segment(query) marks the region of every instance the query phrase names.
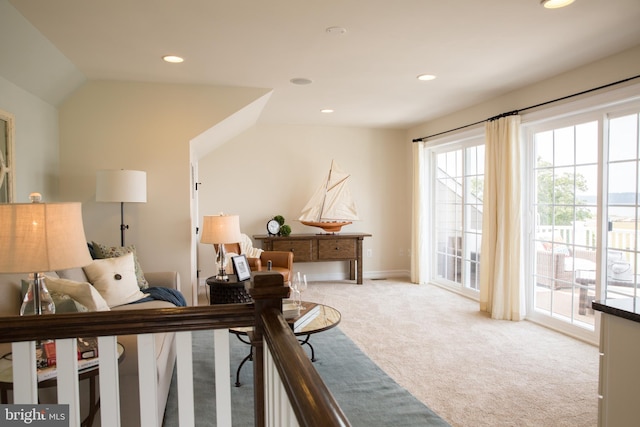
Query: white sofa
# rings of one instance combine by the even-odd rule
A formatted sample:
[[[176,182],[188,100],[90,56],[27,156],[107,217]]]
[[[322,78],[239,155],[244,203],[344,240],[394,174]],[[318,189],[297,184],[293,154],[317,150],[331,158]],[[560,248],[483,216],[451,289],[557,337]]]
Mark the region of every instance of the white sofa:
[[[133,335],[118,336],[118,340],[125,348],[125,356],[119,367],[120,399],[122,426],[140,426],[139,405],[138,370],[137,337]],[[158,397],[159,419],[162,420],[173,373],[176,356],[174,342],[174,333],[155,334],[155,346],[158,375]],[[26,275],[0,275],[0,316],[12,316],[19,315],[21,304],[21,280],[26,279]],[[151,287],[164,287],[179,290],[179,276],[177,272],[164,272],[160,273],[145,273],[144,275]],[[129,309],[142,309],[151,308],[174,307],[171,303],[163,301],[149,301],[126,306],[112,307],[113,311]],[[59,277],[77,281],[87,281],[83,270],[79,268],[57,272]],[[11,351],[10,344],[0,344],[0,353],[4,354]],[[98,416],[94,425],[100,425]],[[84,383],[80,387],[87,387]]]

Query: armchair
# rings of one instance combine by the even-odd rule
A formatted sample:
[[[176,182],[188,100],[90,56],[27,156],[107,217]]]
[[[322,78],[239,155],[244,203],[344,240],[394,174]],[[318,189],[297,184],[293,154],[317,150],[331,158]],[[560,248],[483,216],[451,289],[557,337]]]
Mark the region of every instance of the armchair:
[[[293,252],[283,251],[266,251],[253,247],[251,240],[248,236],[242,234],[242,241],[237,243],[227,244],[223,245],[228,256],[232,256],[235,254],[246,255],[248,260],[249,265],[252,271],[266,271],[268,266],[270,260],[272,265],[271,270],[282,274],[285,283],[289,283],[293,269]],[[227,267],[227,272],[232,272],[231,262]],[[213,245],[216,252],[218,249],[217,245]]]
[[[272,264],[271,270],[279,273],[283,275],[284,281],[285,283],[289,283],[292,275],[293,265],[293,252],[285,251],[262,251],[255,271],[266,271],[270,260]]]

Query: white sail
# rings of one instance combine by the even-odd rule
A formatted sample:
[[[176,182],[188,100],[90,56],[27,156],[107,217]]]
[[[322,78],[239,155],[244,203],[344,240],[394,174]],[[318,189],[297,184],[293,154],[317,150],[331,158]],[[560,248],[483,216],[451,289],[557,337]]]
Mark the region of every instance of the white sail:
[[[348,188],[347,182],[350,175],[340,169],[336,162],[332,161],[331,167],[329,173],[303,209],[299,221],[327,222],[345,222],[359,219],[355,203]]]

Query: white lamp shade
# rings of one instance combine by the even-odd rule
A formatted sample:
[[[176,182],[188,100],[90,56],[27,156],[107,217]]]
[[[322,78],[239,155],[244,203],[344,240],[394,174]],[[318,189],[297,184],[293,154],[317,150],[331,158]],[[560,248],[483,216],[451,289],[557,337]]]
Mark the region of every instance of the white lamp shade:
[[[80,203],[27,203],[23,204],[0,204],[0,273],[25,273],[44,272],[60,270],[88,265],[92,260],[88,250],[86,237],[84,231]]]
[[[239,223],[239,216],[235,215],[218,215],[216,216],[204,216],[201,239],[201,243],[222,244],[241,242],[241,235]]]
[[[96,180],[96,201],[101,202],[140,202],[144,203],[147,201],[146,180],[146,172],[133,170],[98,170]]]

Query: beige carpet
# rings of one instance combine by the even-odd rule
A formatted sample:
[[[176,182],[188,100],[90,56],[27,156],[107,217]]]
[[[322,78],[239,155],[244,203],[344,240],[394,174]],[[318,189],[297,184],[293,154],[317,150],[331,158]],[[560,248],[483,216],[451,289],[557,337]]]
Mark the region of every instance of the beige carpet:
[[[341,329],[373,360],[394,379],[453,426],[547,426],[588,427],[597,425],[598,348],[528,322],[495,321],[478,311],[478,303],[435,286],[418,286],[405,281],[379,280],[365,280],[363,285],[356,285],[349,281],[310,283],[302,298],[333,306],[342,313]],[[316,348],[317,356],[321,357],[322,348]]]
[[[478,311],[478,303],[435,286],[411,284],[407,281],[365,280],[361,286],[347,282],[318,282],[310,284],[302,298],[334,306],[342,313],[341,329],[372,359],[387,373],[420,400],[454,426],[559,426],[584,427],[597,425],[598,348],[528,322],[495,321]]]

